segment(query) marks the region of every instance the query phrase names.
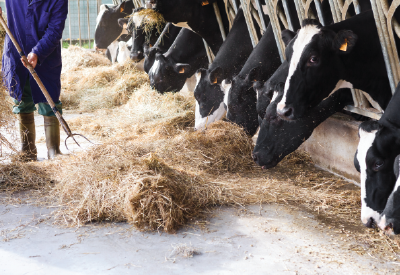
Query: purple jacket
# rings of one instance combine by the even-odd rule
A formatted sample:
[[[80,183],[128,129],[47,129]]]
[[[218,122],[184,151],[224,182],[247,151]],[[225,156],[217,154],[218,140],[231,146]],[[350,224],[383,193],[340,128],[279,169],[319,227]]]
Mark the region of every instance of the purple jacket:
[[[30,5],[28,0],[7,0],[6,3],[8,26],[26,55],[33,51],[38,57],[38,63],[35,70],[55,102],[59,101],[61,86],[60,76],[62,67],[61,56],[61,40],[66,18],[68,13],[68,0],[31,0]],[[46,102],[45,98],[35,81],[24,66],[20,60],[20,56],[7,34],[5,41],[2,63],[2,69],[4,77],[4,83],[9,90],[11,96],[18,100],[21,100],[23,88],[29,75],[33,99],[35,103]]]

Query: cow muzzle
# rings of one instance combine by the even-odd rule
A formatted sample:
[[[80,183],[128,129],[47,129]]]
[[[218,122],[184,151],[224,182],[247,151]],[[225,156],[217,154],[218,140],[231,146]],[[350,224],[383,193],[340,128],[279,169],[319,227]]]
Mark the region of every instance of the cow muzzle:
[[[277,108],[277,113],[279,116],[280,117],[285,120],[293,120],[294,116],[294,109],[291,107],[285,107],[281,109],[279,108]]]

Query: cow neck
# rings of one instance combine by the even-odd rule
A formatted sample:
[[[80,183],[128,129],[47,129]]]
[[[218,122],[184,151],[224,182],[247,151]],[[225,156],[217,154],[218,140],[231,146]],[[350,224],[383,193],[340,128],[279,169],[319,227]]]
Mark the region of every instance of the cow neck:
[[[386,70],[378,35],[372,11],[368,11],[341,22],[325,27],[337,33],[341,30],[350,30],[357,34],[358,38],[354,49],[348,54],[341,55],[337,60],[341,78],[339,78],[352,84],[353,88],[362,90],[369,94],[380,106],[383,109],[385,109],[391,97],[390,85],[387,77]],[[376,68],[373,70],[365,70],[365,68]]]
[[[396,89],[395,93],[391,99],[384,113],[380,119],[379,124],[392,129],[400,129],[400,118],[399,114],[400,98],[400,84]]]

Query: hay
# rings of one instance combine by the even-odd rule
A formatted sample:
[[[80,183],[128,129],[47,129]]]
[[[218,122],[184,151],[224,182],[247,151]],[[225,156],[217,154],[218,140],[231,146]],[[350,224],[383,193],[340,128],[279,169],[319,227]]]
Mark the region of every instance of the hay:
[[[77,46],[70,45],[67,49],[62,49],[62,58],[63,64],[62,73],[80,68],[92,68],[94,67],[110,65],[110,61],[103,55],[98,54],[82,48]]]
[[[130,16],[134,16],[143,17],[141,21],[141,22],[140,26],[136,26],[136,28],[141,27],[146,35],[146,40],[149,41],[151,34],[152,31],[155,27],[159,34],[161,34],[166,23],[165,19],[164,19],[163,15],[151,9],[143,9],[133,14]],[[131,25],[132,22],[127,23]],[[129,26],[128,29],[130,29]]]
[[[61,76],[63,89],[61,95],[61,100],[65,109],[76,109],[80,111],[93,111],[99,109],[112,108],[126,103],[133,92],[142,85],[148,82],[148,76],[144,72],[136,70],[135,63],[129,60],[122,64],[118,64],[111,66],[105,66],[94,59],[93,62],[87,62],[87,64],[78,68],[66,70]],[[84,58],[87,52],[77,47],[72,47],[72,53],[73,57],[79,59],[79,57]],[[95,53],[88,53],[91,55],[101,60],[102,56]]]

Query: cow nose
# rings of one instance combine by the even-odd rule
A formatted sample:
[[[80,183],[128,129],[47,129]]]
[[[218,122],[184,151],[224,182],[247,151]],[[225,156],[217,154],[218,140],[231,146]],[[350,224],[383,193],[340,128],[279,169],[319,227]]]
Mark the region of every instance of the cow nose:
[[[259,158],[258,153],[254,153],[253,152],[252,157],[255,163],[256,162],[257,163]]]
[[[137,62],[143,59],[144,57],[143,53],[141,52],[135,52],[137,53],[132,53],[131,52],[130,57],[133,61]]]
[[[277,109],[277,112],[280,117],[284,119],[292,119],[293,117],[293,115],[294,111],[292,107],[286,107],[282,109]]]
[[[373,228],[375,224],[375,222],[373,218],[371,218],[373,217],[369,218],[368,222],[364,225],[369,228]]]

